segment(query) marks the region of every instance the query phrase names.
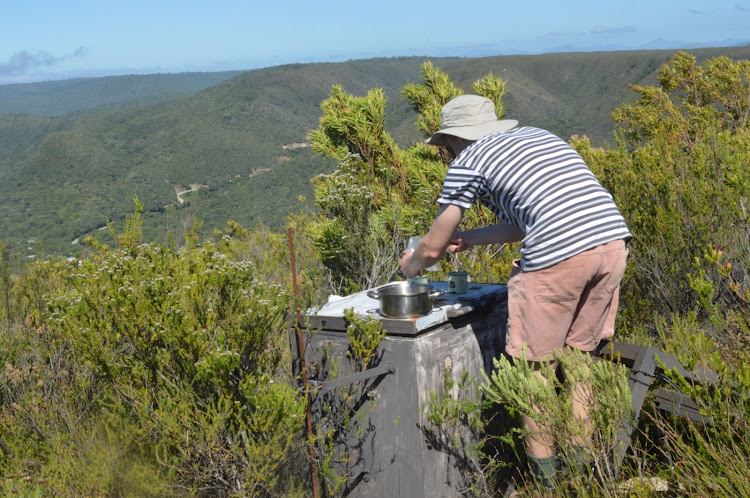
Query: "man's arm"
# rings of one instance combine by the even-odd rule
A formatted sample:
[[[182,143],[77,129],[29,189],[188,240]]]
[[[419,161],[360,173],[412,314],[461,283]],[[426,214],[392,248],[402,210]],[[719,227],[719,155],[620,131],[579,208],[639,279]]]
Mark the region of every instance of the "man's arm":
[[[453,252],[460,252],[472,246],[478,245],[495,244],[501,244],[520,241],[524,238],[524,233],[521,229],[505,221],[496,224],[476,229],[460,232],[456,232],[448,247],[448,251]]]
[[[441,207],[430,229],[413,252],[407,252],[401,259],[399,263],[402,271],[407,277],[412,277],[417,275],[424,269],[438,262],[445,252],[454,236],[463,216],[464,208],[456,205],[446,204]]]

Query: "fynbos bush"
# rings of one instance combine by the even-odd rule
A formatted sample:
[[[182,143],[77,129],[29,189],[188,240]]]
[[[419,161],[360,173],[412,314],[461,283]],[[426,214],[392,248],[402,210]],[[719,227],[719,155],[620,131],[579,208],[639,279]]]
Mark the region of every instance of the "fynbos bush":
[[[55,285],[36,295],[25,331],[34,342],[33,348],[3,347],[2,410],[0,417],[0,437],[8,449],[0,463],[7,473],[29,472],[64,494],[82,494],[136,492],[125,485],[139,481],[131,472],[147,473],[155,484],[149,492],[216,496],[243,495],[282,495],[290,482],[280,482],[281,468],[299,443],[304,404],[282,372],[282,360],[288,360],[287,322],[289,295],[280,285],[260,280],[251,262],[231,260],[212,243],[177,251],[161,246],[142,246],[131,242],[121,250],[100,249],[95,258],[82,261],[37,263],[34,267],[40,276],[53,272]],[[98,465],[99,485],[79,477]]]
[[[619,443],[617,436],[624,424],[632,421],[631,404],[631,394],[628,385],[629,370],[622,365],[604,360],[596,361],[588,355],[572,350],[555,352],[553,359],[564,374],[559,377],[557,368],[545,363],[541,364],[541,375],[535,372],[532,364],[526,361],[525,356],[511,362],[506,356],[495,360],[495,371],[486,377],[483,389],[488,400],[502,405],[512,414],[530,416],[543,431],[545,439],[555,442],[557,457],[562,462],[575,462],[579,460],[591,463],[591,469],[577,468],[574,464],[567,467],[568,479],[578,486],[591,486],[593,482],[599,482],[603,491],[614,486],[616,474],[612,459]],[[586,399],[582,401],[590,407],[591,428],[573,414],[572,397],[574,389],[577,393],[586,393]]]

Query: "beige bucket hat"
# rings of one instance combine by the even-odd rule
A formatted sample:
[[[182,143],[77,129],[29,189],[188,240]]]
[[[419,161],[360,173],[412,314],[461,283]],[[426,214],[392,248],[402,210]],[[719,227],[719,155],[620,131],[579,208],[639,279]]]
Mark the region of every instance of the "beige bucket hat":
[[[497,120],[494,103],[490,99],[477,95],[462,95],[453,99],[444,105],[441,112],[442,120],[442,128],[427,139],[426,143],[433,145],[446,145],[445,135],[451,135],[473,141],[478,140],[490,133],[507,131],[512,129],[518,125],[518,120]]]

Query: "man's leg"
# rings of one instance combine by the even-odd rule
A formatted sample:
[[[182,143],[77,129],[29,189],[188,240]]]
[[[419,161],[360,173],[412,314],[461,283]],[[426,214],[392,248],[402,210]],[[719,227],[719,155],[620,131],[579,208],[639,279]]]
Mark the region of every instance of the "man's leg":
[[[592,426],[590,414],[590,410],[593,402],[590,387],[579,382],[576,382],[571,389],[573,417],[581,422],[582,434],[575,434],[572,441],[573,445],[581,447],[589,447],[592,440]]]
[[[528,462],[533,476],[536,481],[543,486],[549,488],[553,487],[555,472],[554,437],[549,427],[539,423],[531,416],[525,414],[521,416],[521,421],[526,433],[524,440],[526,448]],[[548,382],[541,371],[539,362],[530,362],[534,367],[534,373],[544,385]],[[536,412],[540,413],[537,407],[534,408]]]
[[[619,286],[623,276],[626,264],[628,251],[624,241],[619,240],[600,246],[588,252],[593,260],[598,260],[598,264],[591,264],[598,269],[596,274],[581,296],[577,312],[566,339],[565,351],[576,350],[586,352],[593,351],[602,339],[612,337],[619,300]],[[582,433],[575,435],[571,442],[571,454],[566,456],[568,466],[574,464],[580,471],[584,471],[588,460],[587,455],[592,447],[592,425],[590,411],[595,403],[590,387],[574,378],[567,378],[571,386],[569,394],[572,402],[573,416],[579,420]]]
[[[594,271],[587,266],[587,254],[575,256],[548,268],[532,272],[522,271],[518,262],[514,262],[508,284],[508,319],[506,353],[520,361],[525,357],[534,367],[534,374],[543,378],[539,362],[549,359],[554,351],[563,348],[572,322],[576,315],[580,293]],[[552,488],[555,472],[555,462],[554,441],[550,427],[545,427],[536,422],[532,416],[523,416],[521,421],[528,434],[525,438],[527,456],[534,478],[542,485]]]
[[[576,379],[572,379],[569,394],[571,398],[573,419],[578,421],[578,426],[582,432],[572,435],[570,447],[563,460],[563,465],[567,467],[569,472],[573,467],[580,473],[585,473],[589,459],[588,455],[591,450],[593,437],[592,431],[591,410],[595,402],[591,390],[591,386],[584,382],[576,381]]]
[[[592,440],[592,424],[590,415],[590,411],[595,401],[591,391],[591,387],[586,382],[582,382],[578,379],[572,378],[568,375],[568,372],[562,371],[570,385],[570,390],[568,394],[571,398],[573,419],[580,421],[581,433],[572,435],[571,445],[578,447],[589,447]],[[586,369],[582,375],[587,378],[590,377],[586,363],[577,367]],[[567,346],[563,350],[566,356],[574,350]]]

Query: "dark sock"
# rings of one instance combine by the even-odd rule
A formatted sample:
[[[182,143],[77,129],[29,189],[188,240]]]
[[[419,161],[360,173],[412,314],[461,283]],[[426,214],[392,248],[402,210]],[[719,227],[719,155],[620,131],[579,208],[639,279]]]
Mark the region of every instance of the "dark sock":
[[[545,458],[537,458],[527,452],[527,459],[533,479],[540,485],[547,488],[551,488],[554,486],[555,466],[555,457],[553,456]]]

